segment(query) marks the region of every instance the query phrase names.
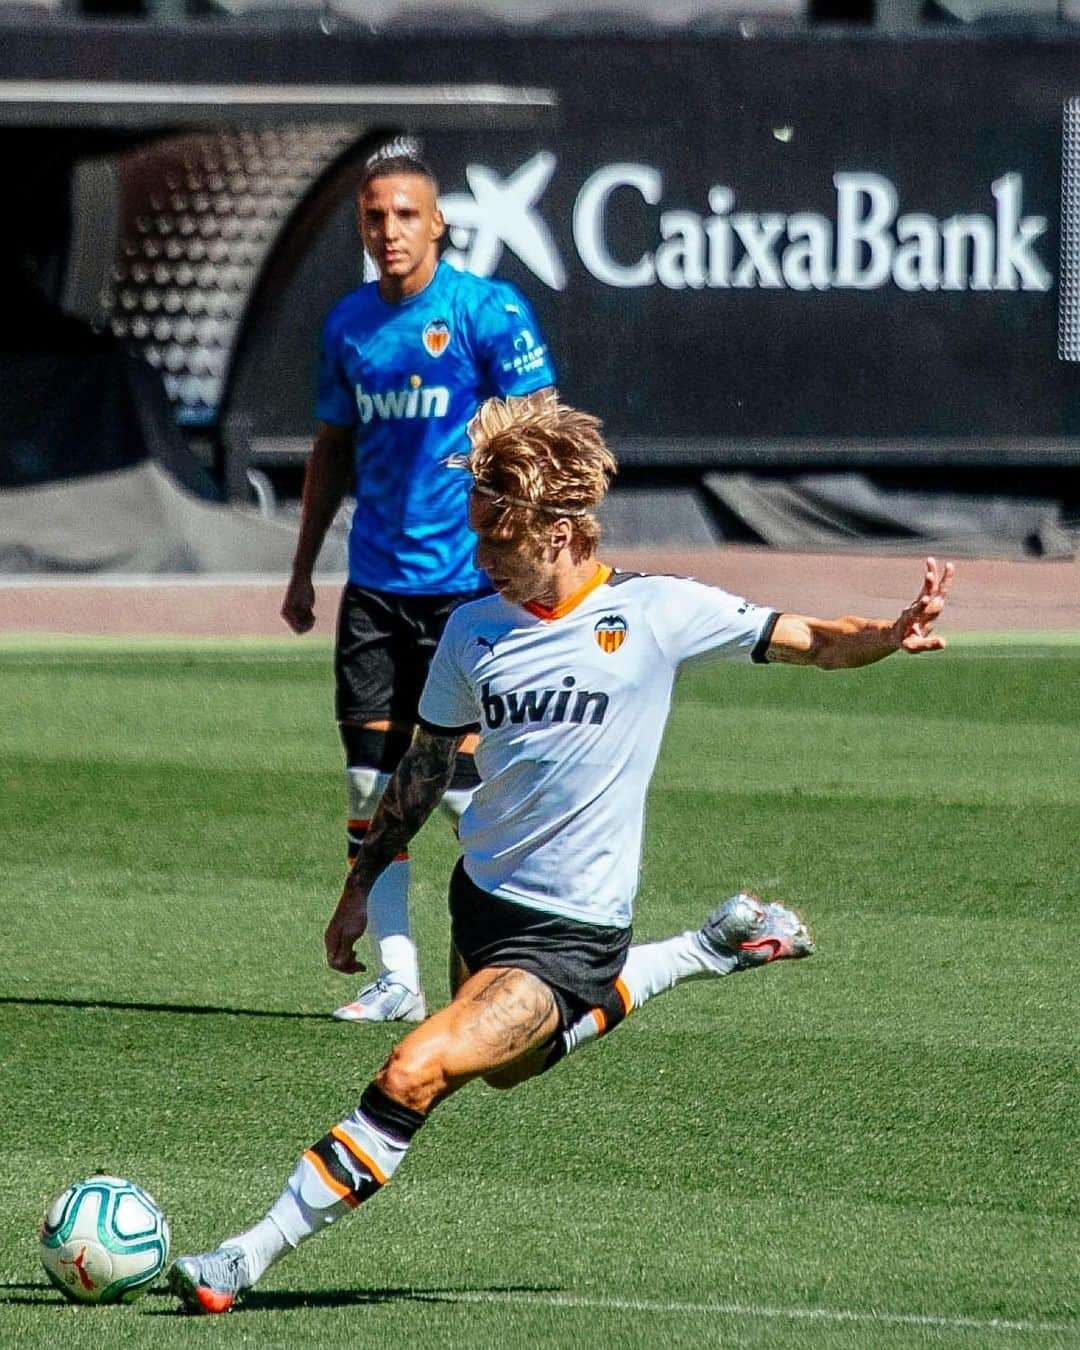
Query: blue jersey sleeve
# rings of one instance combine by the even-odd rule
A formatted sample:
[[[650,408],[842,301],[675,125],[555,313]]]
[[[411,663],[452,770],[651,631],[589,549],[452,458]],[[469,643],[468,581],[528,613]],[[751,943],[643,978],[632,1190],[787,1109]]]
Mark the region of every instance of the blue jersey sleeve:
[[[474,338],[479,362],[489,385],[500,396],[527,394],[556,383],[556,375],[547,343],[529,304],[515,288],[507,283],[496,283],[477,312],[475,318]]]
[[[337,426],[354,426],[357,421],[357,411],[353,388],[346,375],[340,359],[341,330],[337,318],[337,311],[333,311],[324,323],[320,341],[317,378],[316,416],[320,421]]]

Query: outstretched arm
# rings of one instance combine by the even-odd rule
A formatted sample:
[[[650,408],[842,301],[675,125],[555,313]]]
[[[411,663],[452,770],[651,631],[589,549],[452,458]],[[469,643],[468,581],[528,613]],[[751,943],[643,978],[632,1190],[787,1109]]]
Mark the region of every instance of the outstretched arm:
[[[344,889],[324,936],[328,965],[337,970],[352,974],[364,968],[356,958],[352,946],[367,928],[367,903],[370,889],[383,870],[402,852],[439,803],[452,778],[462,735],[438,736],[419,729],[381,796],[355,865],[346,878]]]
[[[947,561],[941,569],[935,559],[927,558],[921,591],[895,620],[871,619],[848,616],[826,620],[795,614],[782,614],[776,624],[767,653],[767,660],[802,665],[813,665],[823,669],[845,669],[871,664],[899,650],[914,654],[943,649],[945,641],[932,631],[934,623],[943,610],[949,583],[953,574],[953,564]]]

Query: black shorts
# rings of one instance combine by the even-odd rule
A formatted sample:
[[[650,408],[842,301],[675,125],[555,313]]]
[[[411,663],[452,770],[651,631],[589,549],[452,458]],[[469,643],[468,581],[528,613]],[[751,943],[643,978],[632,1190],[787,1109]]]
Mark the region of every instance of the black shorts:
[[[487,893],[472,883],[459,859],[451,878],[449,894],[452,944],[471,974],[489,966],[525,969],[543,981],[552,990],[564,1029],[594,1009],[602,1009],[609,1024],[625,1013],[623,998],[616,986],[631,940],[631,930],[588,924],[527,907]]]
[[[338,721],[362,723],[384,720],[415,724],[418,717],[418,705],[432,656],[453,609],[485,592],[431,596],[412,596],[366,589],[349,583],[344,589],[339,612],[335,654],[336,714]]]

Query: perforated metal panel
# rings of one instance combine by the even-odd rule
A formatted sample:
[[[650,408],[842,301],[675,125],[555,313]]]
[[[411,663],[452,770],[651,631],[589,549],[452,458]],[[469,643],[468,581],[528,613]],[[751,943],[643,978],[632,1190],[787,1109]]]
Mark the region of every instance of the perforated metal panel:
[[[110,280],[101,294],[101,320],[138,355],[162,372],[165,387],[182,424],[201,425],[214,421],[241,321],[263,266],[293,210],[322,173],[359,137],[361,129],[352,124],[319,124],[173,136],[121,158],[118,164],[119,215],[117,253]]]
[[[1061,360],[1071,362],[1080,361],[1080,97],[1065,101],[1063,114],[1061,208],[1061,254],[1060,258],[1058,354]]]

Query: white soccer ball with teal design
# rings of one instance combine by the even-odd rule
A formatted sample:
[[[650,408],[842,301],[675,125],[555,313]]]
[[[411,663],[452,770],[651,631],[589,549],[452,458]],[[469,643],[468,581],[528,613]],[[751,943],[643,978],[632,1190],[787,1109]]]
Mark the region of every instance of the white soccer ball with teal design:
[[[71,1301],[86,1303],[130,1302],[139,1297],[159,1276],[167,1263],[170,1235],[167,1219],[150,1195],[131,1181],[108,1175],[96,1175],[72,1185],[50,1205],[40,1226],[41,1257],[48,1279]]]

